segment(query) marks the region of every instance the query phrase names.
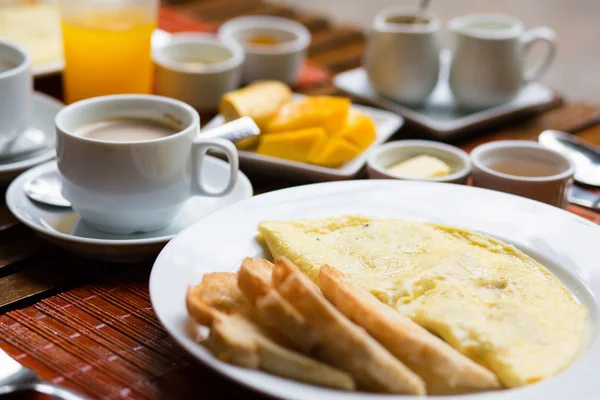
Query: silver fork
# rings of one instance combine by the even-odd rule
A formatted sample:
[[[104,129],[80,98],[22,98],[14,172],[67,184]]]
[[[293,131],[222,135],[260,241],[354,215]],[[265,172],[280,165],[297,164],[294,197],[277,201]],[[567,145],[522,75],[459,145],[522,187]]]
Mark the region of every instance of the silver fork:
[[[45,394],[58,399],[67,400],[87,400],[87,398],[59,385],[53,383],[38,381],[34,372],[29,369],[24,367],[12,358],[0,348],[0,396],[7,394],[28,391]]]

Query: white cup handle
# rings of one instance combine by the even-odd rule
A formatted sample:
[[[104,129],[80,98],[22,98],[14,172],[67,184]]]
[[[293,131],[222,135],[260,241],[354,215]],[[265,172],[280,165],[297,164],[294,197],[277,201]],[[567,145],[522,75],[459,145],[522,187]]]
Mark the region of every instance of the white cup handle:
[[[238,154],[235,146],[231,141],[215,138],[208,139],[202,138],[198,138],[194,140],[192,147],[192,192],[194,195],[214,197],[224,196],[231,192],[236,184],[239,166]],[[230,174],[228,184],[221,190],[217,190],[205,185],[202,180],[203,164],[204,157],[209,150],[216,150],[224,153],[230,166]]]
[[[537,62],[531,67],[525,70],[523,76],[523,80],[527,83],[535,81],[543,75],[551,64],[556,54],[556,34],[551,28],[545,27],[539,27],[528,30],[521,35],[521,42],[523,46],[523,58],[525,59],[532,45],[537,41],[546,43],[548,49],[546,55],[541,60]]]

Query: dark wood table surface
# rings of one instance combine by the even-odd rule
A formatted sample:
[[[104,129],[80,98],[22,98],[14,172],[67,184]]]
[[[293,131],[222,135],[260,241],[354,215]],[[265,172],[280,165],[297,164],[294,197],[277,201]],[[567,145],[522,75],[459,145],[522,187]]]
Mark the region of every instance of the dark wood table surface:
[[[93,398],[112,399],[120,398],[143,399],[166,398],[181,399],[195,397],[211,399],[261,398],[265,397],[228,380],[196,362],[176,345],[161,326],[152,310],[148,292],[148,281],[152,260],[136,264],[111,264],[79,258],[43,241],[27,228],[16,221],[4,205],[0,204],[0,347],[26,366],[37,372],[40,378],[62,384]],[[233,17],[243,15],[275,15],[297,20],[309,28],[314,38],[309,50],[310,60],[297,90],[311,94],[340,94],[331,83],[331,75],[359,66],[365,43],[364,33],[353,27],[332,25],[326,17],[301,13],[289,8],[259,0],[190,0],[161,9],[160,26],[170,32],[192,30],[214,32],[221,23]],[[523,115],[490,129],[474,131],[453,143],[467,150],[480,143],[505,139],[535,139],[543,129],[560,129],[574,134],[592,144],[600,145],[600,107],[583,103],[563,103],[557,93],[557,100],[551,109],[534,114]],[[248,174],[257,193],[298,185],[304,182]],[[61,98],[60,75],[36,80],[36,89]],[[414,126],[406,125],[391,140],[428,136]],[[571,204],[568,210],[600,224],[600,214]]]

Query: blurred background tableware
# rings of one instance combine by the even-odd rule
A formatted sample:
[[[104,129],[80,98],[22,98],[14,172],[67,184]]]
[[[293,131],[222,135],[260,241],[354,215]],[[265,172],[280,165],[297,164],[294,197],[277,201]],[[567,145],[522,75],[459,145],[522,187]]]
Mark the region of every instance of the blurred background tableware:
[[[71,104],[60,111],[56,118],[58,168],[60,172],[63,196],[72,203],[73,208],[84,220],[98,229],[113,233],[125,234],[158,230],[169,224],[186,201],[192,196],[220,197],[226,195],[234,188],[238,169],[238,157],[236,149],[232,142],[223,139],[199,137],[200,121],[198,114],[192,107],[178,100],[152,95],[113,95],[92,98]],[[224,153],[230,165],[229,178],[218,187],[208,185],[203,166],[203,159],[209,149]]]
[[[575,163],[576,167],[574,178],[577,182],[592,186],[600,187],[600,150],[596,147],[590,145],[571,134],[565,132],[554,130],[544,130],[538,138],[539,143],[544,146],[559,152],[568,157]]]
[[[438,80],[439,72],[439,53],[440,49],[439,38],[440,21],[433,15],[424,11],[417,15],[414,7],[392,7],[379,12],[374,19],[363,61],[364,66],[368,74],[370,82],[377,92],[402,103],[411,104],[419,104],[424,102],[434,89]]]
[[[31,68],[29,55],[24,49],[17,45],[8,41],[0,40],[0,146],[3,146],[13,141],[27,129],[31,121],[33,104],[32,101],[33,85],[30,68]]]
[[[71,203],[62,196],[62,187],[59,174],[55,171],[49,171],[46,173],[40,174],[22,184],[25,193],[31,200],[51,206],[71,208]],[[208,130],[203,130],[202,135],[203,139],[215,138],[219,138],[231,141],[235,141],[257,136],[260,132],[259,128],[253,120],[249,117],[243,117],[238,119],[224,124],[216,128]]]
[[[241,82],[242,64],[244,60],[244,51],[237,43],[230,41],[223,43],[215,35],[199,33],[183,33],[172,35],[169,43],[154,50],[153,59],[156,65],[156,94],[171,97],[185,102],[199,110],[216,110],[223,95],[227,92],[237,89]]]
[[[498,13],[474,13],[452,19],[448,23],[448,29],[454,33],[453,53],[449,79],[450,87],[458,104],[466,108],[481,109],[495,106],[506,102],[516,96],[523,86],[540,78],[547,70],[554,58],[556,51],[556,35],[549,27],[539,27],[525,31],[523,24],[515,17]],[[547,53],[531,67],[525,68],[525,62],[534,42],[544,42],[547,46]]]
[[[234,18],[226,22],[219,28],[218,35],[224,42],[234,41],[242,46],[245,52],[245,59],[243,65],[243,83],[250,83],[257,80],[278,80],[290,85],[294,84],[298,81],[301,68],[306,58],[307,50],[311,40],[310,31],[303,25],[295,21],[284,18],[268,16],[249,16]]]
[[[473,185],[484,188],[501,191],[525,197],[563,208],[568,205],[568,195],[572,185],[575,166],[571,160],[558,152],[544,147],[537,142],[516,140],[504,140],[486,143],[475,147],[471,153]]]
[[[151,37],[157,23],[158,0],[59,0],[60,8],[63,44],[65,62],[64,81],[65,101],[69,103],[96,96],[125,93],[135,93],[146,94],[151,93],[153,80],[153,67],[151,59]]]
[[[401,179],[466,184],[471,172],[471,163],[468,153],[454,146],[429,140],[402,140],[387,143],[377,146],[370,154],[367,161],[367,171],[370,179]],[[447,166],[447,173],[441,176],[430,176],[426,177],[421,174],[428,166],[421,163],[414,172],[421,177],[399,175],[391,170],[400,163],[422,156],[433,157]]]

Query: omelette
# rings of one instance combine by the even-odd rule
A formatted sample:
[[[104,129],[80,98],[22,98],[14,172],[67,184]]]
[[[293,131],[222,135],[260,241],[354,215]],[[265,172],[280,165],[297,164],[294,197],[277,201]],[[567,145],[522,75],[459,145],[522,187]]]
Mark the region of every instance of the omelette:
[[[361,216],[343,216],[316,220],[268,221],[260,223],[259,232],[273,257],[286,256],[317,283],[320,265],[327,264],[344,272],[353,281],[433,333],[439,336],[460,352],[493,371],[505,387],[516,387],[535,382],[560,372],[572,362],[582,343],[586,325],[587,311],[554,275],[533,259],[515,248],[491,237],[462,229],[430,223],[372,218]]]

